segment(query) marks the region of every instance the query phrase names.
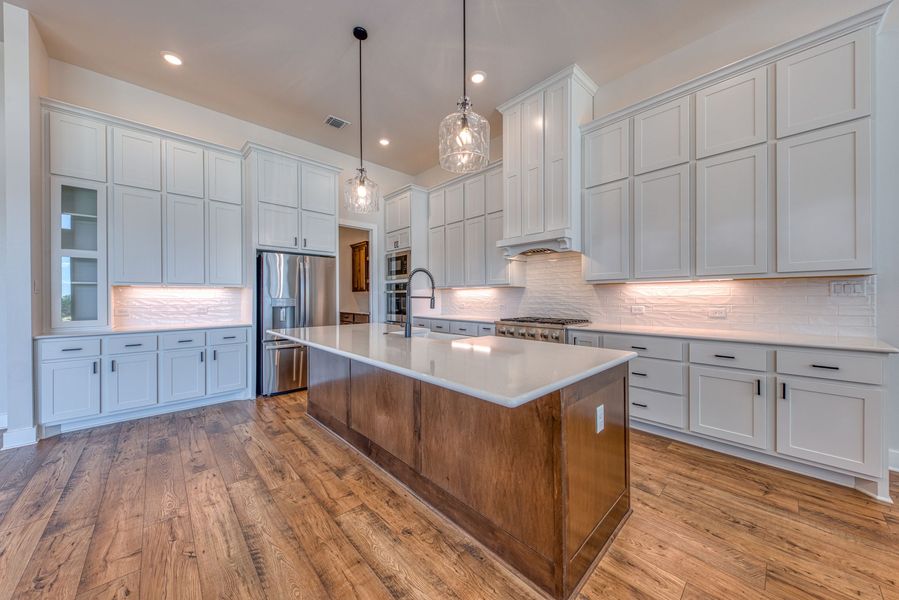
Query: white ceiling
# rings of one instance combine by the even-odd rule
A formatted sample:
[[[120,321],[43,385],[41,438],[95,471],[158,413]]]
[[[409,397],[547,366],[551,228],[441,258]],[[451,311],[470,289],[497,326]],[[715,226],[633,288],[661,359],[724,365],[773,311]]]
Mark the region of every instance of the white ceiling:
[[[414,175],[436,164],[436,133],[439,120],[454,108],[461,91],[461,0],[12,0],[31,11],[51,57],[143,86],[354,155],[358,152],[357,43],[351,34],[354,25],[364,25],[369,31],[364,60],[366,159]],[[600,85],[738,19],[748,11],[769,4],[775,19],[778,0],[469,0],[468,69],[486,71],[487,82],[469,89],[476,111],[489,117],[494,137],[501,132],[501,119],[494,107],[531,85],[575,61]],[[179,53],[186,63],[177,70],[164,64],[158,53],[163,49]],[[350,120],[354,125],[338,131],[322,123],[328,113]],[[815,0],[788,0],[814,9]],[[393,142],[385,149],[377,144],[382,135]]]

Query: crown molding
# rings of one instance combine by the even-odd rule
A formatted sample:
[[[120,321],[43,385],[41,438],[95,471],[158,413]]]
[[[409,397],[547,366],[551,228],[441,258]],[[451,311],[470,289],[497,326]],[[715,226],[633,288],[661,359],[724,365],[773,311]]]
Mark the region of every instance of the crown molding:
[[[501,114],[511,107],[519,103],[529,96],[539,91],[566,79],[570,78],[585,88],[592,97],[600,87],[576,64],[572,64],[564,69],[533,85],[509,100],[498,106],[497,109]]]

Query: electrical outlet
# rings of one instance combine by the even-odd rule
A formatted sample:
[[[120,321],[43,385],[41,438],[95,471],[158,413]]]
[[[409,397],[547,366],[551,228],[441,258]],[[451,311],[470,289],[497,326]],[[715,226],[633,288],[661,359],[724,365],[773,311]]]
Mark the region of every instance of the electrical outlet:
[[[605,422],[604,421],[604,405],[600,405],[596,407],[596,434],[601,433],[604,429]]]
[[[708,314],[709,318],[714,319],[727,319],[727,309],[724,307],[714,307],[709,309],[709,313]]]
[[[846,297],[859,296],[866,296],[866,284],[865,280],[861,279],[860,280],[850,281],[830,281],[830,296],[842,296]]]
[[[640,315],[645,314],[646,308],[645,306],[641,305],[634,305],[632,306],[631,307],[631,313],[636,315]]]

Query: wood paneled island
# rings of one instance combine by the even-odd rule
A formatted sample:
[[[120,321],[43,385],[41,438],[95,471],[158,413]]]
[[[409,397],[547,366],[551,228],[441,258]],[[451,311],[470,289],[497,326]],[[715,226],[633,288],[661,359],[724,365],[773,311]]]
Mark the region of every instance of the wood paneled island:
[[[633,353],[494,337],[470,338],[431,334],[404,338],[379,324],[272,331],[279,336],[309,345],[308,414],[371,459],[441,513],[453,521],[553,598],[568,598],[575,592],[630,511],[628,459],[627,364]]]

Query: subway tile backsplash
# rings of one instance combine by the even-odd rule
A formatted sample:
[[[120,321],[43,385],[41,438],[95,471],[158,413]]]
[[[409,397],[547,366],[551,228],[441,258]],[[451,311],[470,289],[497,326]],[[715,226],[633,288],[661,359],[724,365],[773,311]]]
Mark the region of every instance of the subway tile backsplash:
[[[247,321],[244,308],[243,293],[242,288],[193,288],[169,287],[115,286],[112,295],[112,315],[113,325],[117,327],[142,326],[169,326],[187,324],[219,324],[243,322]]]
[[[831,282],[848,280],[844,278],[806,278],[590,285],[582,282],[579,253],[528,257],[526,289],[508,288],[444,290],[441,294],[441,312],[445,314],[471,314],[497,318],[505,316],[542,315],[564,317],[584,317],[599,323],[690,327],[730,330],[750,330],[876,338],[876,277],[872,276],[850,279],[865,284],[862,295],[831,295]],[[710,315],[723,313],[726,318],[714,318]]]

